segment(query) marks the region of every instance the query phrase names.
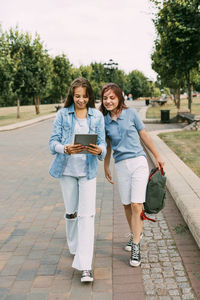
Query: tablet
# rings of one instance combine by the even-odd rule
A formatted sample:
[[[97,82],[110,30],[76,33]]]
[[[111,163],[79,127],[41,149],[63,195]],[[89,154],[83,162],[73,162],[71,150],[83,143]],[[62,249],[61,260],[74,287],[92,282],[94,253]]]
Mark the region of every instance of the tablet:
[[[74,144],[80,144],[85,146],[89,146],[89,144],[96,144],[97,142],[97,134],[75,134],[74,140]],[[78,153],[82,154],[87,154],[89,153],[85,150],[84,149],[83,151]]]

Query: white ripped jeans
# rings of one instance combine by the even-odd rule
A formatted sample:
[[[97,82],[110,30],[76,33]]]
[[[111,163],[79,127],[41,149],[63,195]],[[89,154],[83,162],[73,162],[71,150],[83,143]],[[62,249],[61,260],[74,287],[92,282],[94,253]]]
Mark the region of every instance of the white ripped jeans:
[[[96,178],[89,180],[85,177],[77,177],[67,176],[63,175],[60,180],[61,188],[63,196],[65,207],[66,212],[65,216],[66,224],[66,231],[67,241],[70,253],[75,255],[73,262],[72,267],[81,270],[91,270],[93,256],[94,240],[94,223],[96,207]]]

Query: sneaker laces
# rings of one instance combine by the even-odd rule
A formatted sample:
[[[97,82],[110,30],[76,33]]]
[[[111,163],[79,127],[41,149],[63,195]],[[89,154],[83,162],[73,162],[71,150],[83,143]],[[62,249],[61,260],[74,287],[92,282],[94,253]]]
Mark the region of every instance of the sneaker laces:
[[[126,244],[131,245],[133,241],[133,235],[131,232],[127,234],[125,234],[126,239],[127,238],[129,237],[129,242]],[[140,237],[141,240],[143,237],[143,232],[141,232]]]
[[[131,260],[138,260],[139,259],[140,251],[140,245],[139,244],[135,244],[133,243],[131,250]]]
[[[133,237],[133,235],[130,231],[129,233],[124,235],[124,236],[128,238],[129,237]]]
[[[82,272],[82,276],[85,277],[91,276],[91,274],[89,270],[85,270]]]
[[[128,246],[131,246],[133,241],[133,236],[131,232],[130,233],[125,235],[128,239],[129,236],[129,241],[127,243]]]

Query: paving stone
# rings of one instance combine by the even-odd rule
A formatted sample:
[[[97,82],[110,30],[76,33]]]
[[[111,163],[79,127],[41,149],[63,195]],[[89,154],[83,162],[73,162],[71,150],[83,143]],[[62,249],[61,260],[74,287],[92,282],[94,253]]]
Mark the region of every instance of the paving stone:
[[[189,280],[184,276],[185,277],[176,277],[176,281],[179,282],[185,282]]]
[[[5,296],[8,294],[9,290],[10,289],[6,288],[1,287],[0,290],[0,299],[5,299]]]
[[[35,276],[36,272],[36,270],[34,269],[23,269],[22,271],[21,269],[17,275],[16,279],[19,280],[33,280]]]
[[[41,264],[37,272],[37,275],[44,275],[42,276],[46,275],[47,276],[54,275],[56,271],[57,265],[43,264],[43,265]]]
[[[39,288],[43,288],[50,287],[53,281],[53,276],[36,276],[33,282],[33,287]]]
[[[8,295],[6,298],[6,300],[26,300],[26,295],[22,294],[10,294],[12,295]]]
[[[189,294],[183,294],[182,297],[183,300],[190,299],[195,299],[193,294],[191,293]]]
[[[47,300],[48,298],[48,293],[31,293],[28,295],[27,296],[26,300]]]
[[[174,290],[169,290],[169,295],[172,296],[179,295],[179,290],[177,289],[172,289]]]

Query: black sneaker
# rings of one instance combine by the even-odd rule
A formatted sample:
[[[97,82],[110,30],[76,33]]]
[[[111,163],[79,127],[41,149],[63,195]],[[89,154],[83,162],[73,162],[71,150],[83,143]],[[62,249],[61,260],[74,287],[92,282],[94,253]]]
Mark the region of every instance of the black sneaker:
[[[131,251],[130,264],[131,266],[136,267],[140,265],[141,264],[140,251],[140,243],[136,244],[134,243],[133,242]]]
[[[82,273],[81,280],[81,282],[93,282],[93,280],[92,271],[88,270],[84,270]]]
[[[131,252],[132,245],[133,241],[133,236],[131,232],[130,234],[129,232],[128,237],[130,237],[128,243],[124,246],[124,250],[130,252]],[[141,233],[140,236],[140,241],[143,237],[143,233]]]

